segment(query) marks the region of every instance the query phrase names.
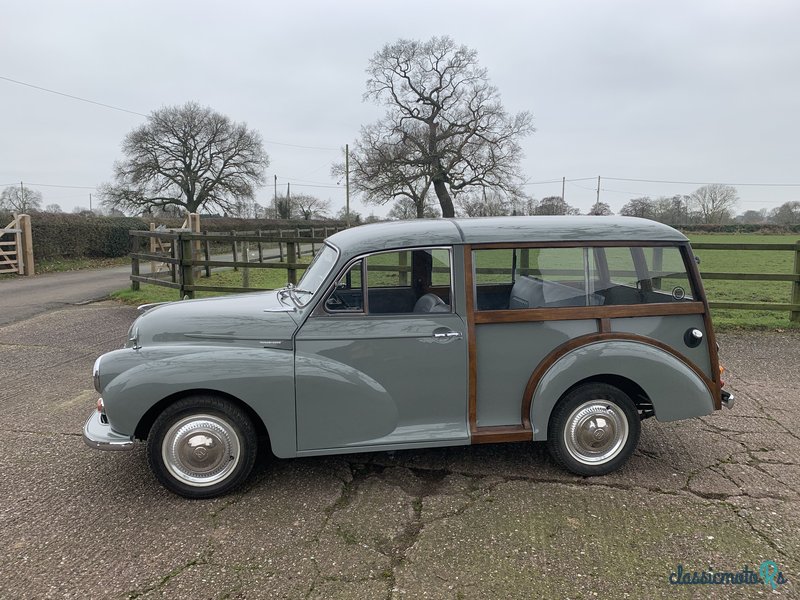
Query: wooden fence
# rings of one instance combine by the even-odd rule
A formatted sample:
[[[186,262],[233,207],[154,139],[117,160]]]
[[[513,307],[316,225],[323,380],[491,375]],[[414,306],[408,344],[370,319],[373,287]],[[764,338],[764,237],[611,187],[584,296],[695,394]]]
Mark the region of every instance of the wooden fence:
[[[286,270],[288,282],[297,283],[297,270],[305,269],[308,265],[298,262],[303,244],[313,255],[317,246],[335,229],[313,229],[247,233],[211,233],[131,231],[133,246],[132,255],[132,289],[137,290],[140,283],[149,283],[179,290],[180,297],[194,297],[194,291],[231,292],[256,291],[261,288],[206,286],[197,283],[195,270],[200,266],[208,276],[212,267],[226,267],[235,269],[265,268]],[[792,287],[787,291],[788,303],[762,302],[731,302],[715,301],[712,293],[709,304],[711,308],[744,310],[789,311],[791,321],[800,321],[800,241],[793,244],[766,244],[698,243],[691,245],[696,250],[743,251],[770,251],[793,252],[794,258],[792,273],[701,272],[704,280],[753,281],[769,281],[788,282]],[[174,242],[170,244],[171,255],[143,253],[139,251],[142,241],[153,236],[160,236]],[[153,274],[146,276],[139,271],[141,261],[158,261],[172,266],[172,279],[168,281]],[[231,247],[232,260],[212,259],[210,249],[211,245]],[[258,262],[251,262],[239,247],[243,243],[257,244]],[[273,249],[273,256],[265,255],[265,249]],[[390,267],[399,271],[407,270],[411,267]],[[202,259],[198,255],[198,247],[202,249]],[[239,260],[241,254],[246,260]]]
[[[193,298],[196,291],[226,292],[238,293],[260,290],[247,284],[249,269],[280,269],[287,272],[287,281],[297,284],[297,271],[305,269],[308,265],[299,261],[303,254],[314,255],[327,236],[338,231],[341,227],[318,227],[252,232],[195,233],[188,231],[131,231],[132,289],[138,290],[142,282],[179,290],[179,297]],[[209,277],[213,268],[229,268],[235,270],[243,269],[243,287],[201,285],[198,276],[202,273]],[[148,263],[169,266],[166,271],[142,272],[141,264]],[[161,252],[142,252],[143,247],[150,248],[155,247],[165,250]],[[250,261],[250,249],[255,251],[257,257]],[[227,256],[214,256],[227,249]],[[152,239],[157,239],[158,243],[154,245]]]
[[[693,250],[743,251],[773,251],[792,252],[794,256],[792,273],[752,273],[730,272],[706,272],[701,269],[701,275],[704,280],[753,281],[781,281],[790,282],[792,288],[788,291],[789,303],[782,303],[722,302],[713,300],[713,297],[709,297],[709,304],[711,308],[745,310],[790,311],[790,321],[800,321],[800,240],[793,244],[789,243],[765,244],[744,243],[740,244],[732,243],[692,243]]]

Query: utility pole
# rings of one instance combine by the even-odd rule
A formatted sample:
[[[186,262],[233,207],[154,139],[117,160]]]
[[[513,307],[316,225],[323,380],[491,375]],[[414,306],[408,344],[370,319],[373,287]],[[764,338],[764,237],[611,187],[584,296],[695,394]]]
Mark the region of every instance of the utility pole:
[[[25,204],[24,191],[23,183],[21,180],[20,185],[20,201],[19,205],[22,210],[23,213],[27,212]]]
[[[346,224],[348,228],[350,225],[350,201],[349,178],[349,144],[346,144],[345,151],[345,167],[346,171],[345,175],[346,179]]]
[[[89,193],[89,209],[91,213],[92,211],[92,195],[93,194]]]
[[[277,191],[277,175],[274,175],[274,194],[273,205],[275,213],[275,218],[277,219],[279,214],[278,210]]]
[[[597,196],[596,203],[599,204],[600,200],[600,182],[601,178],[602,177],[598,176],[597,191]]]
[[[291,183],[287,182],[287,192],[286,205],[286,209],[287,217],[291,219],[291,214],[290,193],[290,184]]]
[[[562,193],[561,197],[564,202],[565,200],[565,177],[562,177]]]

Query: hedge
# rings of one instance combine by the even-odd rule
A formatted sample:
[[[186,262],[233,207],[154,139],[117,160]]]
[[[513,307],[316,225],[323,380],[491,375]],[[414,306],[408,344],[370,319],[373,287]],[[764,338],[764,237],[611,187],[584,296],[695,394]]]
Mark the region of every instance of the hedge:
[[[145,230],[150,227],[143,219],[131,217],[103,217],[88,215],[70,214],[32,213],[31,218],[34,256],[36,260],[69,257],[120,257],[130,253],[130,240],[129,231],[133,229]]]

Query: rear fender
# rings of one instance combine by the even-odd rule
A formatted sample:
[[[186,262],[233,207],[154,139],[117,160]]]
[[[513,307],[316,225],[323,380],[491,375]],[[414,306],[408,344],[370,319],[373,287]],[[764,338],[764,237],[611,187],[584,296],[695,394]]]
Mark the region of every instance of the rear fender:
[[[660,421],[671,421],[710,414],[714,409],[713,395],[707,382],[684,360],[656,346],[642,342],[625,340],[603,340],[581,346],[568,352],[556,360],[541,377],[533,392],[530,415],[535,440],[546,440],[549,420],[552,410],[563,395],[578,382],[611,375],[627,378],[640,386],[646,393],[653,405],[656,418]]]

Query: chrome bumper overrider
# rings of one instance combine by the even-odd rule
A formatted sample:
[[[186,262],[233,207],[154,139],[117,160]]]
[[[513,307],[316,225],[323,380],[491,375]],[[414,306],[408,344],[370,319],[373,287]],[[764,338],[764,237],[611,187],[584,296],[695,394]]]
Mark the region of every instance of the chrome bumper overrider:
[[[722,406],[728,409],[732,409],[734,407],[735,399],[734,395],[727,391],[723,389],[722,394],[721,402]]]
[[[94,411],[85,424],[83,431],[83,438],[85,443],[92,448],[109,451],[115,451],[130,450],[134,448],[136,442],[129,437],[121,435],[112,431],[110,425],[101,422],[99,411]]]

